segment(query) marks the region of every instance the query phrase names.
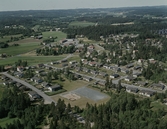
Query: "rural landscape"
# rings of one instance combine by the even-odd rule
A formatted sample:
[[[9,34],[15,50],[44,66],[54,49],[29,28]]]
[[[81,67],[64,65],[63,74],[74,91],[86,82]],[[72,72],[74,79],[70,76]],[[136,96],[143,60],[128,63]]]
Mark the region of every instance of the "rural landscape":
[[[148,7],[101,8],[97,9],[79,9],[57,10],[40,10],[18,11],[8,11],[0,12],[0,129],[167,129],[167,6],[150,6]]]

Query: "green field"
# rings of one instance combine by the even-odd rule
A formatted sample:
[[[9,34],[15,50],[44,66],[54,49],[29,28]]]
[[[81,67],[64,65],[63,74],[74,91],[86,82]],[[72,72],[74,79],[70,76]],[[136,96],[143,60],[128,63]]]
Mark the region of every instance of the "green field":
[[[10,46],[7,48],[0,49],[0,54],[5,53],[8,55],[14,55],[12,56],[17,55],[21,54],[26,53],[40,47],[40,44],[36,42],[32,43],[33,42],[29,43],[20,43],[19,46]]]
[[[84,27],[91,26],[95,25],[95,23],[83,21],[74,21],[76,22],[72,22],[68,25],[71,27],[72,26],[77,26]]]
[[[15,120],[17,120],[17,118],[13,118],[11,119],[10,117],[10,120],[7,116],[6,118],[0,119],[0,126],[4,128],[5,126],[6,128],[6,124],[14,123],[12,122]]]
[[[23,35],[21,34],[17,34],[19,35],[12,35],[8,36],[4,36],[2,37],[4,38],[0,37],[0,42],[5,42],[11,39],[11,37],[19,37]]]
[[[57,40],[58,41],[63,39],[66,38],[67,35],[65,33],[58,31],[51,31],[53,32],[49,31],[48,32],[44,32],[42,33],[43,35],[43,39],[47,39],[51,36],[52,37],[57,37],[56,41]]]
[[[16,61],[21,60],[26,60],[30,66],[31,65],[41,63],[48,63],[48,62],[50,63],[52,61],[57,61],[62,59],[66,57],[68,55],[61,55],[59,56],[17,56],[4,59],[0,59],[0,65],[6,65],[11,64],[11,65],[15,63]]]

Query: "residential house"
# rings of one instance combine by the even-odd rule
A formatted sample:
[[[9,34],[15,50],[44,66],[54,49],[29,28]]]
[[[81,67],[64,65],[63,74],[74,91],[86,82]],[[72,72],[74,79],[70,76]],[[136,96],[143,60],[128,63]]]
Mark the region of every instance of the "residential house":
[[[75,59],[74,61],[70,61],[69,64],[74,64],[78,62],[76,61]]]
[[[51,65],[58,64],[60,63],[57,61],[53,61],[50,63]]]
[[[67,67],[68,65],[69,64],[66,63],[62,64],[62,67]]]
[[[122,70],[118,67],[114,67],[111,69],[115,72],[120,72]]]
[[[82,70],[82,69],[83,68],[79,67],[74,68],[77,70],[75,71],[79,71],[78,72]]]
[[[129,68],[134,67],[134,64],[129,64],[125,67]]]
[[[134,70],[138,70],[142,68],[142,67],[138,65],[139,66],[135,66],[134,69]]]
[[[28,93],[29,97],[33,100],[42,98],[41,97],[38,93],[34,91],[31,91]]]
[[[84,67],[83,70],[83,71],[87,73],[87,72],[91,72],[90,71],[89,69]]]
[[[2,75],[1,78],[3,80],[8,80],[9,78],[4,75]]]
[[[154,91],[148,90],[141,90],[139,93],[139,94],[149,97],[153,96],[155,93]]]
[[[93,67],[98,63],[96,62],[89,62],[89,65]]]
[[[138,59],[138,63],[141,63],[145,61],[142,59]]]
[[[99,75],[103,77],[109,76],[108,75],[108,74],[104,72],[99,72]]]
[[[106,82],[107,81],[98,81],[97,83],[102,86],[105,86]]]
[[[22,86],[22,84],[18,82],[17,81],[16,85],[18,88]]]
[[[104,63],[103,68],[109,69],[110,66],[106,64],[105,65]]]
[[[94,75],[98,74],[98,72],[93,70],[91,70],[90,73]]]
[[[133,81],[135,78],[133,76],[129,76],[124,79],[126,81]]]
[[[160,84],[155,84],[155,83],[151,85],[152,87],[156,89],[162,90],[166,87],[164,85]]]
[[[23,72],[24,68],[23,66],[18,66],[17,69],[18,72]]]
[[[19,72],[14,72],[14,75],[20,78],[21,78],[25,75],[23,73]]]
[[[121,72],[127,74],[129,73],[129,70],[127,69],[121,69]]]
[[[38,84],[42,82],[43,82],[43,80],[37,77],[33,77],[32,79],[31,77],[31,81],[33,81]]]
[[[78,74],[74,74],[75,79],[81,79],[82,76]]]
[[[35,73],[38,73],[36,74],[43,72],[43,70],[36,70]]]
[[[54,91],[58,90],[62,88],[60,85],[56,84],[56,85],[48,87],[48,88],[50,91]]]
[[[96,65],[94,66],[98,67],[102,67],[104,65],[101,63],[96,63]]]
[[[137,93],[138,92],[138,88],[131,87],[127,87],[126,90],[127,92],[132,93]]]
[[[10,84],[8,83],[10,82],[6,81],[2,83],[4,84],[2,85],[8,86]]]
[[[139,77],[141,74],[142,73],[134,73],[133,76],[135,78]]]
[[[85,76],[83,76],[83,80],[90,82],[92,79],[92,78]]]
[[[140,86],[144,86],[147,85],[147,82],[139,81],[136,83]]]
[[[41,85],[41,86],[45,88],[45,87],[49,87],[50,85],[50,84],[46,82],[42,82]]]
[[[109,76],[111,77],[109,78],[114,78],[112,79],[117,78],[119,77],[119,74],[114,74]]]
[[[38,64],[37,67],[40,68],[44,67],[44,64]]]
[[[61,63],[67,62],[67,59],[63,59],[62,61],[61,59]]]

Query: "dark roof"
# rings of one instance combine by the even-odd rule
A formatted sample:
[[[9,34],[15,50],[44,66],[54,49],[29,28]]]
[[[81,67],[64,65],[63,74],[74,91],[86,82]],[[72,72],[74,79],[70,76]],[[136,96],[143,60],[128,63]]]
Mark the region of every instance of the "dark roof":
[[[155,87],[159,88],[164,89],[165,86],[161,84],[154,84],[156,83],[152,84],[152,87]]]

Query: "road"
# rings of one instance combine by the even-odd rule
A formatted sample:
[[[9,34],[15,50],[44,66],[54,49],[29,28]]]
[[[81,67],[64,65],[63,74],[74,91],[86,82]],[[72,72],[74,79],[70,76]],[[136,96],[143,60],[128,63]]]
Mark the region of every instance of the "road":
[[[4,73],[0,73],[8,77],[9,78],[13,79],[13,80],[22,84],[26,86],[36,92],[42,97],[43,97],[44,101],[45,104],[49,104],[53,102],[54,102],[56,106],[56,102],[50,97],[43,92],[38,89],[35,87],[24,81],[14,77],[15,76],[12,76],[9,74],[5,72]]]

